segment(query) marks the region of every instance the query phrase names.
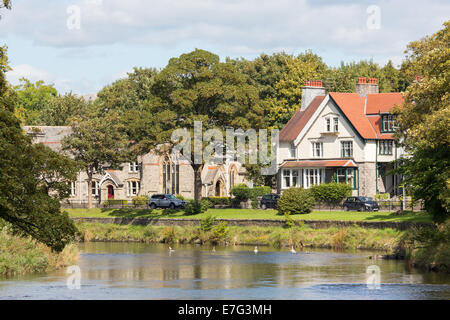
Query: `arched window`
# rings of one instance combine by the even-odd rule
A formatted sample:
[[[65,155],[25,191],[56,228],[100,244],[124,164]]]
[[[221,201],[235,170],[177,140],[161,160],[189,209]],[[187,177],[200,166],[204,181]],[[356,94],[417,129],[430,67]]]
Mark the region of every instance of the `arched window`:
[[[179,171],[180,167],[178,163],[175,163],[169,156],[165,156],[162,168],[163,188],[163,193],[172,194],[180,194],[179,185]]]
[[[229,175],[230,190],[235,186],[236,174],[236,167],[232,166],[234,167],[231,167]]]

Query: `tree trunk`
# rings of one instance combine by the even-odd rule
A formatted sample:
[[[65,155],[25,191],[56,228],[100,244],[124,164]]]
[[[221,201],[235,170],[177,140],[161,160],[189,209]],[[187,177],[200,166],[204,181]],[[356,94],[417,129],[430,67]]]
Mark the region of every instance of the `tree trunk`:
[[[203,165],[193,165],[194,173],[194,198],[196,201],[200,201],[202,198],[202,181],[201,176],[203,168]]]

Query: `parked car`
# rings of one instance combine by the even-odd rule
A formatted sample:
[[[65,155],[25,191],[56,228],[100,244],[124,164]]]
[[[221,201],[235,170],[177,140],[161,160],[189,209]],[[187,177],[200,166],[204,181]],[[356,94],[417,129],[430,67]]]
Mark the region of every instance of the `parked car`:
[[[268,195],[263,195],[261,201],[261,208],[265,210],[265,209],[270,208],[276,209],[277,207],[277,203],[280,198],[280,196],[276,194],[266,194]]]
[[[177,208],[183,208],[187,205],[186,201],[178,199],[177,198],[176,196],[169,194],[154,194],[149,200],[149,204],[148,204],[151,209],[162,208],[176,209]]]
[[[378,211],[379,207],[378,203],[371,198],[369,197],[349,197],[343,202],[343,207],[345,211],[353,210],[362,211]]]

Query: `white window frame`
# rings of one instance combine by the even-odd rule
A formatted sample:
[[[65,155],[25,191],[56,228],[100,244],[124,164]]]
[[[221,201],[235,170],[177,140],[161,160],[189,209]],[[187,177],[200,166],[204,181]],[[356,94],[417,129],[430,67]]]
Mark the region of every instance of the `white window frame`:
[[[334,132],[339,132],[339,119],[338,117],[334,117],[333,120],[333,128]]]
[[[130,162],[129,165],[129,172],[131,173],[135,173],[139,172],[140,166],[138,162]]]
[[[76,196],[76,181],[71,181],[70,183],[71,191],[70,195],[73,197]]]
[[[303,169],[303,185],[305,189],[309,189],[312,185],[319,185],[325,182],[325,169],[321,168],[309,168],[307,169]]]
[[[325,120],[325,132],[332,132],[331,129],[332,131],[332,127],[331,118],[330,117],[326,117]]]
[[[312,157],[315,158],[323,158],[323,142],[312,142]],[[316,147],[319,146],[319,148]],[[316,152],[319,151],[319,153]]]
[[[344,158],[352,158],[353,156],[353,141],[341,141],[341,157]]]
[[[139,193],[141,188],[140,183],[140,181],[128,181],[127,184],[127,193],[128,197],[134,196],[138,196]]]
[[[99,181],[92,180],[93,187],[92,184],[90,187],[89,183],[90,182],[87,182],[87,186],[86,195],[88,195],[89,189],[90,188],[92,189],[92,195],[94,196],[98,196],[99,194]]]
[[[284,189],[287,189],[293,187],[299,187],[300,185],[300,170],[296,169],[283,169],[282,172],[282,185]]]
[[[294,143],[291,143],[290,148],[290,158],[294,158],[295,159],[297,157],[296,152],[296,147]]]

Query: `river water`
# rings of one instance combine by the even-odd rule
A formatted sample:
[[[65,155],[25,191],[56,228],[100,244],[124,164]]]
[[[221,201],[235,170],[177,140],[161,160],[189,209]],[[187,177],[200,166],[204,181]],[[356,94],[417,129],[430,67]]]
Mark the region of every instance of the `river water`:
[[[326,299],[450,299],[450,276],[443,274],[422,272],[409,269],[403,261],[371,260],[367,256],[375,254],[367,251],[347,252],[336,252],[329,250],[317,250],[293,254],[286,250],[279,250],[267,247],[259,247],[259,252],[255,254],[252,247],[243,246],[218,248],[214,253],[211,247],[186,245],[174,246],[175,252],[169,253],[168,246],[130,243],[80,243],[80,257],[77,263],[81,270],[80,289],[69,289],[66,282],[69,277],[65,270],[50,273],[10,278],[0,278],[0,299],[168,299]],[[366,273],[367,268],[373,264],[380,268],[380,285],[367,286],[367,280],[371,275]]]

